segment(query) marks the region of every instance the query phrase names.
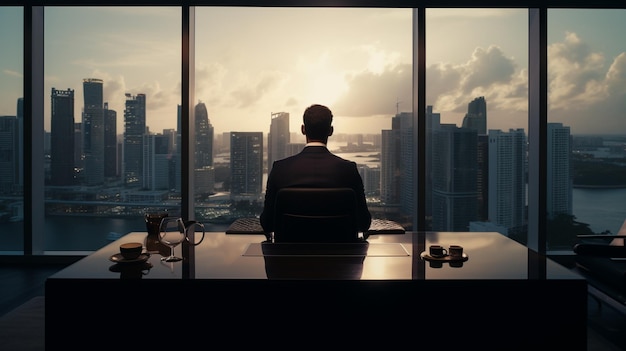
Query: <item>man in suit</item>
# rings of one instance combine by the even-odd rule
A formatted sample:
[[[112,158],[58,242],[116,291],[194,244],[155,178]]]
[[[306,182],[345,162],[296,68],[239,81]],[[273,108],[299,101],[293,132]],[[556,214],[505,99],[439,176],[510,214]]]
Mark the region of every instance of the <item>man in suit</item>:
[[[348,187],[354,189],[357,202],[358,231],[365,233],[371,224],[371,215],[367,207],[363,182],[355,162],[343,159],[329,151],[326,146],[328,139],[333,133],[332,120],[333,116],[331,110],[325,106],[316,104],[308,107],[304,113],[301,131],[306,137],[306,145],[300,153],[274,162],[267,180],[264,208],[260,216],[260,222],[267,236],[274,231],[274,207],[277,190],[286,187],[324,187],[328,188],[341,187]]]

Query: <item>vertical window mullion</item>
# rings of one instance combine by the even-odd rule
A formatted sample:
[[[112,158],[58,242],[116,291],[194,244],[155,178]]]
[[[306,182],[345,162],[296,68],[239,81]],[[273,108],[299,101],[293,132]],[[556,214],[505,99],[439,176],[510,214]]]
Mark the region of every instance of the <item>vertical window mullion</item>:
[[[546,188],[547,184],[546,177],[547,138],[546,134],[547,120],[547,8],[529,8],[529,82],[528,86],[529,102],[528,165],[528,247],[540,253],[546,253]]]
[[[45,241],[44,216],[45,211],[44,200],[44,166],[43,157],[44,143],[43,139],[44,123],[44,59],[44,8],[40,6],[25,6],[24,11],[24,116],[24,211],[24,255],[43,254]]]

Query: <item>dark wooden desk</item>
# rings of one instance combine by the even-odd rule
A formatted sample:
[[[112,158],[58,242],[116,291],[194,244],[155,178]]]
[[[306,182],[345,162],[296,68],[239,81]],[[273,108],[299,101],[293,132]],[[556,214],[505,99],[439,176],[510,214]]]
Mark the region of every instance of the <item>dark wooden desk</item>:
[[[118,347],[121,334],[137,335],[142,346],[166,347],[171,341],[178,349],[187,344],[195,346],[226,345],[230,348],[263,347],[296,349],[318,347],[370,347],[377,345],[385,348],[441,346],[447,348],[455,341],[463,348],[478,347],[483,350],[524,349],[552,345],[574,350],[586,350],[587,282],[569,270],[498,233],[429,232],[370,236],[365,256],[355,249],[320,252],[317,247],[310,255],[293,255],[293,248],[275,246],[263,248],[264,235],[209,233],[201,244],[195,247],[186,246],[184,262],[162,263],[158,254],[150,256],[151,269],[122,271],[109,260],[122,242],[143,241],[147,234],[136,231],[125,236],[50,277],[46,283],[46,349],[84,349],[83,337],[100,347]],[[447,246],[454,244],[462,245],[469,259],[461,265],[434,265],[420,258],[420,253],[435,242]]]

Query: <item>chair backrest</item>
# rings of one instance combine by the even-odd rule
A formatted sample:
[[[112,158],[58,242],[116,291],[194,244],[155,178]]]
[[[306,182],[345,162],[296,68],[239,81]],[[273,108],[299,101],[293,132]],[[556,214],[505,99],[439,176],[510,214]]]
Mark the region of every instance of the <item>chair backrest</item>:
[[[274,242],[358,242],[358,234],[356,212],[356,196],[352,188],[283,188],[277,192],[275,207],[275,221]]]

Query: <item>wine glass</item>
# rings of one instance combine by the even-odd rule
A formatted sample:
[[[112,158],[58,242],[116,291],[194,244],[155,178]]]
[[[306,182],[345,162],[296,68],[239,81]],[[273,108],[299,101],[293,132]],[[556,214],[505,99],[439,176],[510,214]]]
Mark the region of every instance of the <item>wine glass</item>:
[[[186,233],[184,223],[181,217],[164,217],[161,222],[159,234],[159,241],[170,247],[170,255],[166,257],[162,257],[161,260],[167,262],[175,262],[183,259],[174,255],[174,248],[186,239]]]

